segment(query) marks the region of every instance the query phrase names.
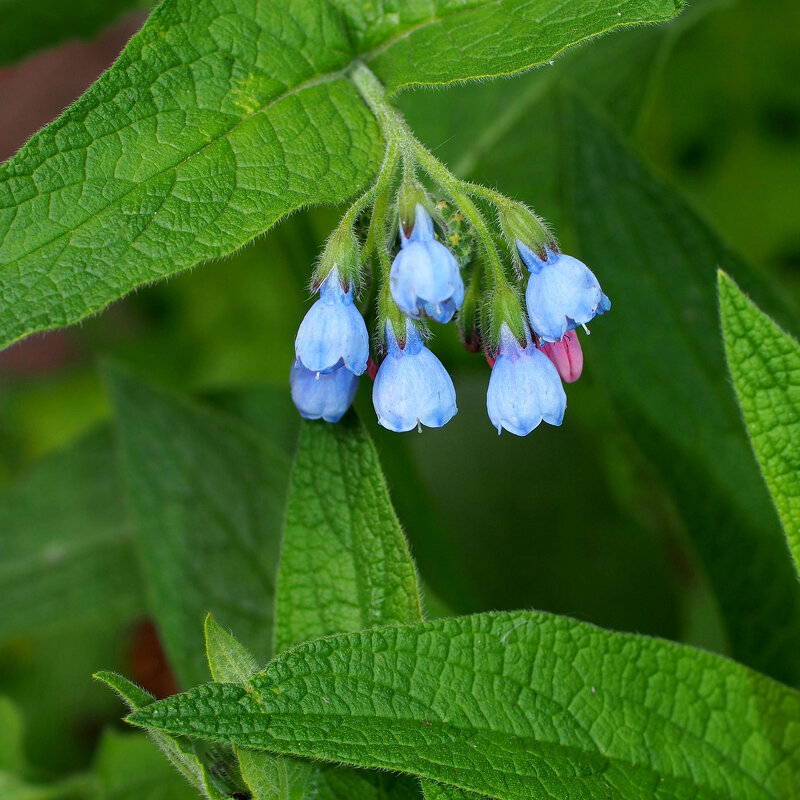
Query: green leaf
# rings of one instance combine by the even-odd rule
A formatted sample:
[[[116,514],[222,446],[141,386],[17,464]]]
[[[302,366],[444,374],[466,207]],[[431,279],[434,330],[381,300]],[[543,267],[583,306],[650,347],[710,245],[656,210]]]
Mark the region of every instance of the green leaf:
[[[467,79],[508,75],[548,62],[568,47],[604,32],[625,26],[669,20],[683,7],[683,0],[625,0],[599,4],[582,0],[548,0],[464,3],[459,0],[437,0],[433,4],[418,2],[399,4],[395,14],[384,14],[383,7],[352,0],[336,0],[346,14],[362,58],[392,92],[406,87],[448,84]]]
[[[142,7],[143,3],[138,0],[73,0],[67,3],[50,0],[6,0],[3,4],[3,24],[0,28],[0,66],[14,62],[39,49],[57,44],[68,39],[91,37],[128,9]]]
[[[790,800],[800,795],[800,693],[720,657],[662,640],[610,632],[562,617],[534,612],[506,612],[394,627],[322,639],[300,645],[281,655],[245,687],[234,684],[210,684],[151,705],[128,718],[137,725],[355,765],[405,771],[505,800],[569,796],[603,799],[650,797],[674,800]]]
[[[618,26],[668,19],[678,11],[680,0],[623,0],[601,7],[586,0],[553,0],[461,3],[443,0],[432,11],[428,4],[404,4],[400,13],[379,14],[360,3],[341,2],[341,12],[325,0],[219,3],[212,0],[166,0],[129,44],[116,64],[77,102],[0,169],[0,300],[0,347],[30,333],[79,321],[136,287],[234,250],[298,208],[311,203],[337,203],[356,191],[375,171],[381,148],[376,126],[345,73],[360,58],[368,62],[393,92],[405,85],[445,83],[518,71],[545,62],[570,45]]]
[[[279,652],[296,643],[327,634],[352,631],[378,625],[421,620],[421,614],[416,572],[384,483],[374,446],[354,413],[336,425],[303,423],[291,480],[277,584],[275,648]],[[331,797],[401,800],[420,797],[418,788],[407,780],[382,775],[366,776],[354,771],[331,768],[321,770],[312,763],[236,748],[242,774],[257,800],[296,800]],[[240,651],[239,663],[248,663]]]
[[[193,741],[183,736],[173,736],[156,731],[148,731],[152,739],[176,770],[203,796],[212,800],[226,800],[229,796],[229,789],[224,783],[220,784],[219,776],[228,773],[223,765],[232,763],[234,757],[230,751],[202,742]],[[125,701],[132,711],[137,711],[145,708],[156,700],[153,696],[122,676],[112,672],[97,672],[93,677],[109,686]]]
[[[729,277],[720,271],[718,275],[721,321],[728,363],[751,443],[766,483],[782,521],[796,566],[800,573],[800,345],[746,297]]]
[[[204,626],[206,654],[210,671],[214,682],[240,682],[245,683],[258,669],[257,661],[252,655],[233,635],[226,631],[214,620],[213,616],[209,613],[206,618]]]
[[[718,319],[716,277],[718,265],[751,284],[750,271],[730,253],[672,189],[654,177],[601,118],[574,96],[565,95],[561,105],[565,192],[570,201],[579,246],[573,251],[593,267],[614,305],[614,311],[598,321],[585,347],[586,363],[606,388],[642,449],[666,480],[690,539],[715,594],[733,658],[792,684],[800,682],[800,583],[786,556],[785,540],[741,427],[739,410],[728,384]]]
[[[228,417],[188,403],[150,387],[120,368],[108,369],[109,385],[116,410],[131,503],[151,611],[157,619],[170,662],[181,684],[194,685],[207,679],[207,662],[199,631],[209,610],[225,625],[236,629],[263,664],[271,654],[275,582],[289,465],[283,452]]]
[[[10,699],[0,696],[0,772],[22,772],[26,766],[23,750],[22,729],[22,721],[16,707]]]
[[[63,626],[104,621],[128,621],[141,612],[144,606],[125,509],[119,502],[121,491],[112,442],[108,429],[90,434],[65,450],[41,461],[24,477],[4,489],[0,497],[0,640],[41,631],[56,631]]]
[[[293,644],[333,633],[348,632],[381,625],[422,620],[417,575],[402,531],[390,501],[374,448],[358,419],[352,413],[336,426],[310,422],[303,425],[289,495],[278,579],[275,652],[281,652]]]

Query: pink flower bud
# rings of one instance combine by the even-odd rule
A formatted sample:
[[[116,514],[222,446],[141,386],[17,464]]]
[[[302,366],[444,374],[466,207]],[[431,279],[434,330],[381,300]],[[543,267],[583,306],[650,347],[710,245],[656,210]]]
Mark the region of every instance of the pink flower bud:
[[[570,330],[564,336],[561,341],[545,343],[539,347],[555,366],[562,380],[567,383],[576,382],[582,373],[583,363],[582,350],[575,330]]]

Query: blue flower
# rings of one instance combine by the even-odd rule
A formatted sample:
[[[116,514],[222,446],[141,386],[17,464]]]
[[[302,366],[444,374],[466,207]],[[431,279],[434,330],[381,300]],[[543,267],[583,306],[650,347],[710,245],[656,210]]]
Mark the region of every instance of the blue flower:
[[[589,322],[597,314],[603,314],[611,308],[610,300],[602,291],[595,275],[580,261],[570,256],[547,251],[547,258],[544,262],[529,248],[518,240],[517,245],[521,257],[531,273],[526,292],[527,309],[532,328],[542,342],[560,341],[566,332]]]
[[[440,323],[448,323],[464,301],[464,286],[458,264],[452,253],[441,243],[435,239],[432,219],[424,207],[418,203],[415,210],[415,223],[410,236],[406,238],[401,226],[401,249],[393,261],[390,274],[390,289],[394,301],[403,312],[417,319],[423,311],[429,317]]]
[[[337,269],[333,268],[320,287],[320,296],[305,316],[298,331],[295,343],[296,356],[303,366],[314,373],[328,373],[342,366],[354,375],[361,375],[365,371],[369,354],[369,335],[363,318],[354,304],[352,281],[347,291],[343,290]]]
[[[323,419],[328,422],[338,422],[351,405],[358,386],[358,377],[343,366],[327,373],[315,372],[306,368],[298,360],[294,360],[290,374],[290,382],[292,398],[301,416],[306,419]]]
[[[529,338],[525,347],[521,346],[507,324],[503,323],[501,327],[498,354],[492,370],[487,395],[487,411],[492,423],[500,433],[503,428],[518,436],[525,436],[538,426],[542,420],[555,426],[562,423],[566,407],[566,396],[556,368],[546,355],[536,348]]]
[[[457,413],[455,390],[451,379],[441,362],[423,343],[419,333],[412,322],[407,321],[405,346],[401,348],[397,341],[391,323],[387,321],[386,326],[387,354],[376,375],[373,390],[373,403],[380,424],[392,431],[399,432],[409,431],[421,424],[431,427],[442,427]]]

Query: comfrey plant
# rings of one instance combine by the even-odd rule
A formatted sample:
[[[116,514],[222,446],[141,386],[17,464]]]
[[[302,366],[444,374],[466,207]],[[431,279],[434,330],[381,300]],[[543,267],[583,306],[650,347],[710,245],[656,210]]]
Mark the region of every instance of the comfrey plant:
[[[387,145],[383,163],[374,185],[351,205],[327,243],[311,284],[320,296],[303,319],[295,343],[296,356],[290,375],[293,401],[304,418],[338,422],[354,399],[359,377],[367,370],[370,347],[366,324],[355,304],[356,295],[369,306],[372,271],[377,271],[377,316],[373,364],[381,362],[374,377],[373,402],[380,425],[397,432],[445,425],[457,412],[455,389],[446,369],[424,343],[430,334],[429,321],[446,324],[455,318],[467,349],[484,350],[492,370],[487,396],[487,414],[499,433],[504,429],[519,436],[527,435],[543,421],[560,426],[567,406],[562,381],[573,382],[581,375],[583,358],[576,330],[611,308],[594,274],[580,260],[562,253],[542,220],[526,206],[486,187],[459,180],[417,140],[396,110],[385,101],[382,85],[365,66],[357,66],[353,73],[354,81],[379,122]],[[521,284],[524,264],[529,273],[523,310]],[[364,237],[354,233],[357,220],[369,219]],[[490,224],[483,208],[492,209],[500,225]],[[514,272],[512,281],[501,253],[504,248]]]

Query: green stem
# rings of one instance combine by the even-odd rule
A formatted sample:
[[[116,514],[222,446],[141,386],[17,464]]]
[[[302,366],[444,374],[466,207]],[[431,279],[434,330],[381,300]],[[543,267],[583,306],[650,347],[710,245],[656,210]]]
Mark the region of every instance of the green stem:
[[[358,64],[351,73],[351,78],[375,116],[389,147],[395,141],[400,149],[406,169],[417,162],[433,180],[444,190],[470,223],[484,250],[489,271],[490,282],[494,288],[507,287],[508,283],[502,263],[490,231],[485,219],[465,189],[468,185],[457,178],[416,138],[401,115],[386,102],[384,89],[377,77],[363,64]]]
[[[386,219],[392,184],[397,167],[399,156],[399,149],[396,142],[390,142],[387,147],[383,163],[376,181],[371,190],[374,201],[373,210],[364,247],[362,251],[362,257],[367,258],[377,249],[378,257],[383,273],[384,260],[388,261],[385,244],[386,232]],[[385,276],[388,280],[388,271]]]

